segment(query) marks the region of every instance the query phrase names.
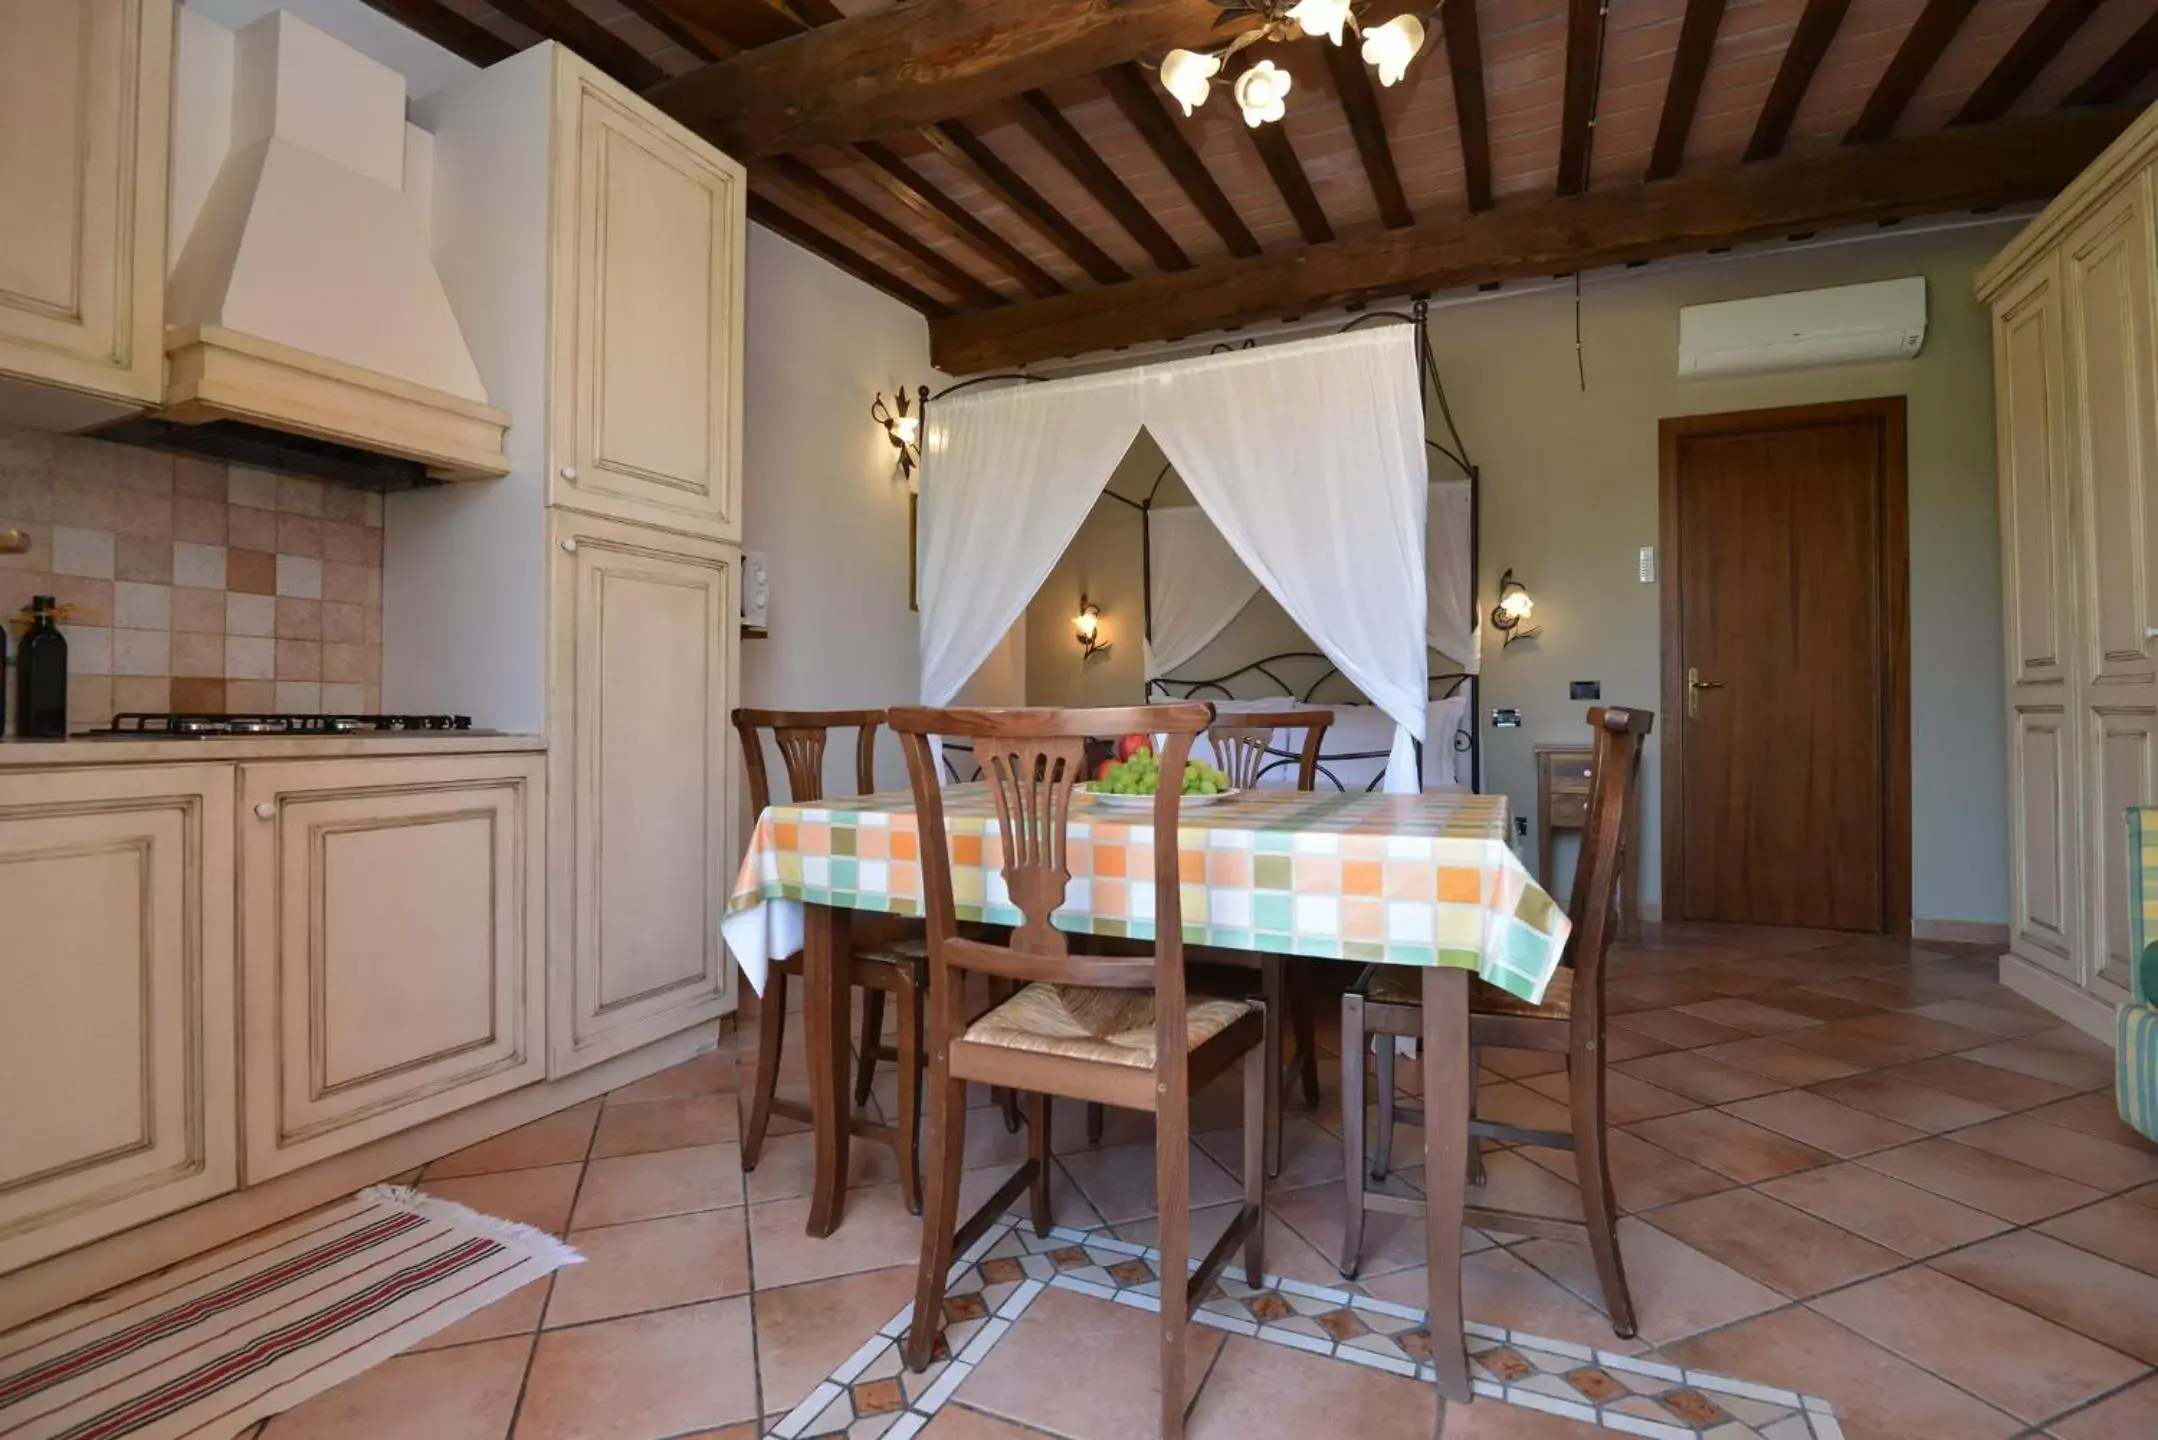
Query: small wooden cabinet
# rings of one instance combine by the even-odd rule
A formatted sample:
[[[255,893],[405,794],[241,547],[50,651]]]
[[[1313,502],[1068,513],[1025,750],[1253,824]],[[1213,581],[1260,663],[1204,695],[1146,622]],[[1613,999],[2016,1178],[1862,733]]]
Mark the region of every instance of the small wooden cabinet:
[[[564,1075],[731,1010],[735,972],[718,931],[732,874],[733,730],[739,552],[728,546],[555,510],[552,514],[550,757],[551,1074]]]
[[[1535,745],[1537,782],[1538,880],[1563,906],[1566,902],[1555,887],[1555,841],[1559,830],[1582,831],[1585,826],[1594,752],[1587,747],[1562,744]],[[1622,891],[1620,899],[1620,936],[1626,939],[1638,939],[1641,933],[1638,828],[1639,804],[1629,807],[1627,832],[1622,841]]]
[[[7,990],[0,1012],[0,1273],[216,1196],[237,1186],[233,945],[233,789],[229,765],[0,771],[0,947]]]
[[[561,51],[555,68],[550,444],[550,504],[736,542],[741,534],[739,469],[746,183],[742,168],[568,51]]]
[[[543,916],[543,759],[540,755],[503,754],[248,763],[240,771],[241,960],[244,1001],[246,1180],[257,1183],[544,1077]]]
[[[135,406],[157,402],[162,390],[168,151],[174,0],[0,0],[0,378],[17,377]],[[86,410],[77,418],[86,422],[108,412]]]

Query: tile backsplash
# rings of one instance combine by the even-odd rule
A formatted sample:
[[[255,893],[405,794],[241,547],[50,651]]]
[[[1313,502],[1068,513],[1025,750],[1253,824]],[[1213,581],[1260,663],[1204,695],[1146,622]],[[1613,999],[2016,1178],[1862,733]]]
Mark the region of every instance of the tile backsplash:
[[[35,594],[51,594],[73,611],[62,624],[69,641],[70,731],[106,724],[114,713],[133,711],[373,713],[381,704],[382,497],[316,481],[79,438],[0,426],[0,533],[18,529],[30,540],[27,554],[0,554],[0,614],[11,621],[10,664],[21,613]],[[12,677],[7,720],[12,733]]]

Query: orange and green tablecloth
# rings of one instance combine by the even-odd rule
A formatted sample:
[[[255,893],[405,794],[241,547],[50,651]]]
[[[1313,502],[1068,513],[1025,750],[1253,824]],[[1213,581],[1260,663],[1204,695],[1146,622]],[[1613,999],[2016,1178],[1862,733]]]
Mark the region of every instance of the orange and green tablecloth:
[[[1181,895],[1185,943],[1346,961],[1472,968],[1488,981],[1527,1000],[1540,1001],[1561,954],[1571,923],[1529,875],[1507,841],[1506,797],[1449,792],[1402,795],[1255,790],[1181,813],[1179,828]],[[769,964],[801,948],[804,903],[910,915],[922,914],[922,879],[914,803],[909,793],[886,793],[803,805],[773,805],[761,815],[728,904],[722,934],[748,979],[761,993]],[[1112,808],[1080,798],[1073,804],[1067,848],[1071,883],[1054,923],[1069,932],[1151,939],[1154,915],[1152,810]],[[1002,881],[995,803],[983,784],[949,787],[945,804],[958,918],[994,924],[1019,923]]]

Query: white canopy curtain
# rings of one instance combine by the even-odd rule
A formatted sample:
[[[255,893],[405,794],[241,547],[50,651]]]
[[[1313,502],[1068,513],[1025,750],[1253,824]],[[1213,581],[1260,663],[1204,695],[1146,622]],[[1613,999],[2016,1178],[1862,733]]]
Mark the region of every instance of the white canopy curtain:
[[[1151,638],[1147,646],[1146,679],[1171,673],[1200,652],[1250,603],[1261,587],[1202,509],[1188,506],[1145,512],[1149,552]]]
[[[1427,494],[1428,513],[1426,550],[1427,582],[1426,637],[1428,645],[1460,664],[1464,672],[1474,675],[1480,671],[1480,643],[1470,543],[1474,497],[1471,483],[1466,478],[1431,482]]]
[[[1387,328],[958,397],[927,409],[920,525],[924,703],[946,704],[1023,610],[1072,538],[1141,424],[1150,430],[1238,559],[1352,683],[1397,722],[1386,786],[1402,792],[1417,789],[1413,744],[1425,731],[1425,458],[1413,326]]]

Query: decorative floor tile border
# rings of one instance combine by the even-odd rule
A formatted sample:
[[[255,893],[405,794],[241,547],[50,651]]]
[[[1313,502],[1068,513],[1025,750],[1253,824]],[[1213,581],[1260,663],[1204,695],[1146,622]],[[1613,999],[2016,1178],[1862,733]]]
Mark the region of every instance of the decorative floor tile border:
[[[900,1347],[913,1307],[900,1311],[767,1433],[778,1440],[912,1440],[1042,1292],[1054,1288],[1159,1313],[1159,1252],[1112,1236],[1057,1227],[1042,1237],[1014,1218],[993,1225],[951,1268],[945,1329],[932,1364],[919,1376],[905,1369]],[[1544,1411],[1649,1440],[1843,1440],[1831,1405],[1819,1397],[1474,1322],[1465,1325],[1474,1393],[1486,1400]],[[1233,1266],[1194,1316],[1194,1323],[1435,1384],[1424,1311],[1380,1300],[1355,1288],[1331,1289],[1276,1276],[1255,1288]]]

